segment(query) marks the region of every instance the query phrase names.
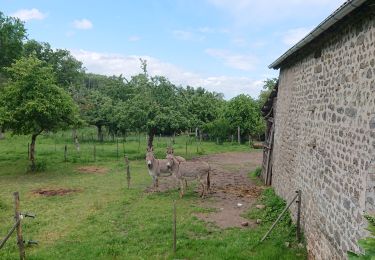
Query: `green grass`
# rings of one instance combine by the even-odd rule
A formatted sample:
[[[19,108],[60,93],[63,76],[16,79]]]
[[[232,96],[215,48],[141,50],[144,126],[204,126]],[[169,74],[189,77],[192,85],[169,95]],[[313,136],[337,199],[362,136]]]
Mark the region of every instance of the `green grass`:
[[[296,248],[286,248],[283,242],[291,240],[292,228],[285,226],[278,227],[265,242],[257,247],[253,248],[270,225],[268,221],[254,229],[241,229],[235,228],[223,230],[199,220],[193,214],[197,212],[211,212],[211,208],[202,208],[199,198],[191,187],[182,200],[178,199],[178,190],[161,193],[148,194],[143,191],[151,182],[143,161],[146,141],[143,135],[140,147],[136,136],[128,138],[126,142],[119,141],[119,159],[117,159],[117,141],[106,140],[104,143],[94,142],[90,139],[96,129],[84,129],[84,141],[81,141],[81,149],[79,153],[74,149],[70,131],[41,136],[37,140],[37,161],[44,163],[45,171],[28,174],[27,147],[30,137],[20,136],[9,137],[0,141],[0,238],[4,236],[13,223],[13,191],[20,191],[21,210],[33,212],[37,215],[36,219],[24,219],[23,224],[24,240],[37,240],[39,245],[25,248],[28,259],[301,259],[305,258],[305,250]],[[190,158],[198,155],[231,151],[250,151],[246,145],[236,145],[228,143],[217,145],[213,142],[203,142],[198,145],[192,140],[182,136],[176,138],[175,153]],[[81,191],[64,196],[44,197],[32,193],[38,188],[73,188]],[[19,259],[14,235],[0,251],[0,259]],[[172,253],[172,204],[177,199],[177,254]],[[108,174],[78,174],[75,168],[86,165],[95,165],[109,168]],[[131,160],[132,185],[130,190],[126,189],[126,179],[122,157],[125,152]],[[155,149],[158,157],[164,157],[169,138],[155,138]],[[67,162],[64,162],[64,144],[68,146]],[[93,156],[93,147],[95,143],[97,153],[95,163]],[[185,145],[188,140],[188,153],[185,155]]]

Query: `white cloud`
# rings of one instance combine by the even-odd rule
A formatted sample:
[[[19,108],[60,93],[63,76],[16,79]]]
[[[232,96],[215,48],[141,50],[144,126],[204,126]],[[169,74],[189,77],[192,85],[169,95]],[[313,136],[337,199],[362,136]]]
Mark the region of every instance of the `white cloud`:
[[[246,54],[248,55],[232,53],[231,51],[230,51],[222,49],[215,49],[209,48],[211,49],[206,49],[205,52],[209,55],[223,61],[227,66],[237,69],[245,71],[249,71],[253,70],[257,62],[257,59],[252,55]]]
[[[88,69],[89,72],[98,73],[108,75],[119,75],[121,74],[128,78],[141,72],[139,58],[147,60],[149,75],[160,75],[165,76],[175,84],[184,86],[189,85],[195,87],[201,86],[209,90],[224,93],[226,98],[231,98],[242,93],[248,94],[254,97],[257,97],[261,89],[263,79],[259,80],[255,80],[247,77],[237,77],[222,75],[203,75],[185,70],[173,64],[159,60],[159,59],[149,56],[130,55],[126,56],[118,54],[93,52],[84,50],[71,50],[72,54],[79,60],[83,62],[84,66]]]
[[[142,38],[136,35],[132,35],[134,36],[130,36],[128,39],[128,41],[133,42],[134,42],[138,41]]]
[[[90,20],[86,19],[79,19],[81,20],[77,20],[73,21],[73,25],[76,29],[85,30],[91,29],[93,26],[92,22]]]
[[[44,13],[35,8],[31,8],[33,9],[23,9],[19,10],[12,14],[11,15],[11,16],[16,17],[23,21],[36,20],[42,20],[48,15]]]
[[[311,30],[311,28],[307,28],[301,27],[302,28],[297,28],[288,30],[283,36],[282,40],[284,44],[289,45],[287,46],[292,46],[298,42],[308,34]]]

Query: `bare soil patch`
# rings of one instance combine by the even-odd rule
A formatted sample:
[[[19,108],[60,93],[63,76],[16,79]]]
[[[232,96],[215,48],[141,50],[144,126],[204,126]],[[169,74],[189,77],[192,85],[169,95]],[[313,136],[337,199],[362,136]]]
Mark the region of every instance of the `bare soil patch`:
[[[215,209],[215,212],[205,213],[196,213],[195,215],[202,220],[213,223],[222,228],[236,227],[247,228],[256,224],[240,216],[254,205],[257,197],[261,194],[263,187],[259,187],[248,177],[248,173],[256,169],[256,167],[261,165],[262,159],[262,151],[253,151],[251,152],[232,152],[203,156],[192,159],[192,161],[202,160],[208,162],[211,167],[211,192],[208,197],[200,202],[200,206]],[[173,177],[159,178],[159,187],[158,191],[166,191],[170,189],[176,189],[178,186],[176,181]],[[242,222],[249,222],[249,226],[241,226]],[[152,187],[147,187],[146,192],[154,191]],[[188,185],[191,186],[190,182]]]
[[[66,195],[72,193],[79,192],[82,190],[78,189],[69,189],[60,188],[56,189],[38,189],[33,191],[34,194],[45,196],[47,197],[52,196],[61,196]]]
[[[108,173],[108,169],[103,167],[93,166],[86,166],[77,168],[78,173],[96,174],[104,174]]]

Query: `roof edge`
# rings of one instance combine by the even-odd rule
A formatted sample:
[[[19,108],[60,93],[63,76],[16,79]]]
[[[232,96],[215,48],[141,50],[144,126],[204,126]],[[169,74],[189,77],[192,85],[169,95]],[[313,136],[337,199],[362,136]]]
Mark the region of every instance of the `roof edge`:
[[[281,56],[271,64],[267,67],[270,68],[276,69],[280,68],[281,63],[291,56],[291,55],[305,46],[316,38],[343,18],[368,0],[349,0],[340,6],[340,7],[324,20],[306,36],[296,44],[288,50]]]

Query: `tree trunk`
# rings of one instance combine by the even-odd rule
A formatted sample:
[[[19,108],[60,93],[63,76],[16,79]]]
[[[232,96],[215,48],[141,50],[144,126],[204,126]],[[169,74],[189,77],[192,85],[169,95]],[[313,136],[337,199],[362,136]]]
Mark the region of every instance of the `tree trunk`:
[[[148,148],[152,148],[153,146],[153,142],[156,131],[156,129],[151,129],[149,132],[148,136],[148,140],[147,144]]]
[[[98,140],[101,142],[103,142],[103,138],[102,127],[101,125],[97,125],[97,130],[98,130],[97,134],[98,136]]]
[[[32,137],[30,148],[30,158],[31,166],[31,170],[33,173],[36,169],[35,158],[35,146],[36,142],[37,134],[33,134]]]
[[[2,127],[0,127],[0,140],[4,139],[5,137],[4,138],[4,133]]]

